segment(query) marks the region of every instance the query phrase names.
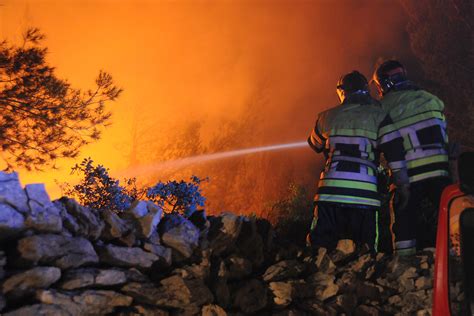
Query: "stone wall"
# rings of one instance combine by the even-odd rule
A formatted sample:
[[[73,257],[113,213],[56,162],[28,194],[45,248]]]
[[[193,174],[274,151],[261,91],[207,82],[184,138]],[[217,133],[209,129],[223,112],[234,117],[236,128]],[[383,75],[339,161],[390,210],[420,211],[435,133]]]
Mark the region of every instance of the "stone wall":
[[[427,315],[431,313],[433,265],[433,250],[428,249],[408,259],[380,254],[372,255],[365,250],[342,246],[331,254],[321,248],[314,254],[278,239],[269,223],[264,220],[239,216],[229,213],[208,217],[200,210],[187,219],[178,215],[164,214],[158,206],[146,201],[135,202],[130,209],[118,214],[110,210],[100,212],[86,208],[67,198],[51,202],[42,185],[36,184],[22,188],[16,174],[0,173],[0,276],[1,280],[0,310],[5,315],[281,315],[412,315]]]

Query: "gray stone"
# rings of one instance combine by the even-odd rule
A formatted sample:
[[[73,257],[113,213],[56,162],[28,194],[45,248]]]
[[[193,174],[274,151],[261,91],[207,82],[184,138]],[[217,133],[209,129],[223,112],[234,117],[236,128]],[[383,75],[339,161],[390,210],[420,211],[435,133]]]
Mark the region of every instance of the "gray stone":
[[[119,313],[114,313],[114,315],[119,316],[168,316],[169,312],[156,307],[140,305],[135,305],[130,308],[129,308],[125,311],[117,312]]]
[[[135,227],[139,238],[149,238],[155,230],[160,221],[163,214],[162,208],[150,201],[135,201],[129,210],[125,211],[123,215],[131,220]]]
[[[335,316],[338,314],[336,310],[329,306],[328,306],[319,300],[315,298],[311,298],[313,299],[302,300],[304,301],[297,303],[298,307],[310,313],[310,315],[315,316]]]
[[[9,316],[71,316],[80,315],[74,313],[63,306],[56,305],[52,304],[35,304],[33,305],[27,305],[4,314],[2,315]]]
[[[193,280],[188,280],[184,279],[179,276],[172,276],[160,281],[161,286],[157,287],[155,285],[148,283],[129,283],[122,287],[122,292],[133,297],[136,302],[170,308],[185,309],[189,307],[199,307],[203,305],[211,303],[213,300],[213,296],[209,289],[204,284],[201,280],[197,279]]]
[[[32,264],[47,264],[56,266],[62,269],[75,268],[84,265],[99,262],[98,257],[94,249],[89,241],[81,237],[72,237],[50,234],[43,234],[22,238],[18,243],[17,248],[21,259]]]
[[[147,251],[152,253],[159,257],[159,261],[160,263],[163,267],[167,267],[171,266],[172,262],[172,251],[171,249],[157,244],[149,243],[144,243],[143,248]]]
[[[60,211],[51,201],[45,189],[44,184],[29,184],[25,186],[25,192],[28,198],[28,205],[30,210],[26,218],[26,227],[41,233],[59,233],[62,231],[63,227]]]
[[[3,239],[12,237],[16,236],[26,229],[24,216],[21,213],[11,206],[6,204],[0,204],[0,240]]]
[[[221,307],[217,305],[211,304],[209,304],[202,307],[201,314],[203,316],[227,316],[227,314],[225,310]]]
[[[259,311],[265,308],[267,304],[267,289],[263,282],[256,279],[251,279],[242,283],[237,290],[233,295],[233,305],[241,310],[247,314],[251,314]]]
[[[105,240],[111,240],[120,238],[125,235],[133,228],[129,225],[114,212],[107,209],[100,212],[100,215],[104,223],[104,227],[101,238]]]
[[[74,292],[61,292],[53,290],[42,290],[37,293],[37,298],[41,303],[58,305],[72,315],[102,315],[113,312],[116,307],[123,306],[130,306],[132,302],[132,298],[128,296],[111,291],[103,290],[88,290],[80,293]]]
[[[180,268],[173,270],[173,274],[175,274],[179,275],[183,278],[190,279],[198,279],[207,280],[210,274],[210,262],[208,256],[204,256],[201,258],[201,262],[195,264],[184,266]]]
[[[2,283],[2,293],[8,297],[19,298],[33,294],[38,289],[46,289],[60,279],[61,275],[61,269],[54,267],[35,267],[35,268],[15,274],[11,276]]]
[[[125,272],[120,270],[112,269],[84,268],[79,269],[69,270],[63,275],[59,288],[67,290],[71,290],[89,287],[103,287],[120,285],[124,284],[127,280]]]
[[[93,240],[100,238],[104,225],[103,221],[101,220],[97,211],[93,209],[79,205],[74,199],[63,197],[59,201],[64,204],[67,211],[75,220],[78,226],[78,228],[75,233]]]
[[[21,186],[18,176],[17,172],[8,173],[0,171],[0,203],[4,203],[11,206],[22,213],[26,214],[29,210],[27,202],[27,197]]]
[[[100,261],[109,264],[113,266],[124,267],[135,267],[139,269],[148,269],[152,267],[153,263],[159,261],[160,259],[157,255],[143,250],[143,249],[136,247],[128,248],[130,247],[120,247],[111,245],[107,245],[103,247],[98,247],[98,252],[100,257]]]
[[[199,243],[199,229],[192,224],[191,222],[180,216],[175,214],[171,214],[165,216],[160,227],[162,233],[161,237],[164,244],[180,253],[185,258],[189,258]]]
[[[263,275],[263,280],[267,282],[285,280],[291,278],[297,277],[302,274],[305,270],[305,266],[301,263],[296,260],[284,260],[273,265],[268,268]]]
[[[214,256],[218,256],[233,246],[237,240],[239,236],[242,226],[242,217],[236,215],[228,212],[224,212],[219,216],[212,219],[211,224],[209,231],[208,237],[209,241],[209,246]]]
[[[357,295],[356,293],[352,294],[353,293],[349,294],[345,294],[339,295],[336,298],[335,304],[336,304],[339,310],[347,314],[351,314],[357,305]]]
[[[272,292],[273,296],[273,302],[276,306],[281,307],[285,307],[291,304],[293,297],[293,286],[288,282],[270,282],[269,285],[270,291]]]

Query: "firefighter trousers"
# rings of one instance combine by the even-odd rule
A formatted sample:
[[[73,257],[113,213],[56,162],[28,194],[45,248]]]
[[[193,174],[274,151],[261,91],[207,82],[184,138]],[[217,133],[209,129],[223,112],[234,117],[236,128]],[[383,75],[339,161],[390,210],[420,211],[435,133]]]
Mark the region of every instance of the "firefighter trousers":
[[[392,219],[392,228],[394,244],[393,246],[395,251],[401,254],[405,252],[412,253],[417,249],[421,249],[435,246],[439,205],[442,191],[451,183],[450,179],[446,177],[437,177],[424,180],[410,184],[410,195],[407,207],[403,210],[399,210],[392,203],[391,207]]]
[[[378,240],[378,213],[376,208],[368,207],[359,207],[348,204],[341,204],[326,202],[317,202],[315,206],[313,221],[308,239],[309,244],[314,248],[323,247],[329,250],[335,249],[339,240],[348,239],[352,240],[356,245],[361,246],[366,243],[371,250],[376,250]]]

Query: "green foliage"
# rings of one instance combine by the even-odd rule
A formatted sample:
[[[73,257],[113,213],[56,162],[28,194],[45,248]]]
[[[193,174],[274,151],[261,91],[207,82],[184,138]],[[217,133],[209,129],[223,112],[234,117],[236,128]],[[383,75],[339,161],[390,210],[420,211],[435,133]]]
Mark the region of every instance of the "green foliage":
[[[64,157],[72,158],[77,156],[81,147],[92,141],[99,139],[101,135],[101,127],[106,125],[109,121],[111,113],[105,109],[105,104],[118,98],[122,90],[116,87],[110,75],[101,71],[95,82],[95,88],[85,91],[73,88],[66,80],[58,78],[55,73],[55,69],[46,61],[48,50],[43,45],[44,35],[37,29],[29,29],[25,34],[21,45],[10,44],[6,41],[0,42],[0,143],[2,150],[2,157],[8,169],[16,167],[22,167],[39,170],[43,167],[52,165],[56,159]]]
[[[311,198],[309,198],[305,188],[294,183],[289,183],[286,197],[271,204],[271,209],[268,217],[273,224],[278,235],[285,239],[296,243],[302,245],[305,243],[306,235],[309,231],[312,218],[313,207]]]

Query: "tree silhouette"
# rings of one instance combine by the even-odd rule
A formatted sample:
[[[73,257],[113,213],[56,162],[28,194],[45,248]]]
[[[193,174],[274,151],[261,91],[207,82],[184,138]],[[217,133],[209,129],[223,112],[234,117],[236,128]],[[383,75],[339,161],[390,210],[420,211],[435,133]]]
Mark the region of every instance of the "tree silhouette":
[[[114,83],[112,77],[107,73],[101,71],[95,81],[96,87],[90,90],[73,89],[67,81],[56,76],[54,67],[50,66],[46,60],[47,48],[41,45],[44,35],[36,28],[27,30],[23,37],[23,43],[19,45],[12,44],[6,41],[0,42],[0,142],[2,157],[6,165],[6,169],[21,167],[28,169],[40,170],[47,166],[53,166],[56,159],[64,157],[73,158],[77,156],[81,147],[92,141],[100,138],[101,128],[108,123],[111,113],[105,109],[105,103],[116,99],[123,92]]]

